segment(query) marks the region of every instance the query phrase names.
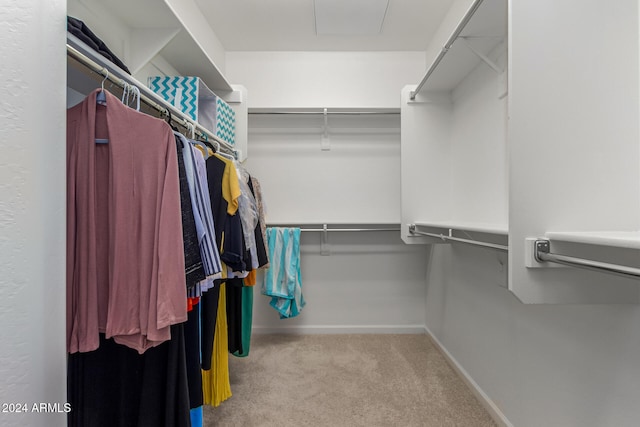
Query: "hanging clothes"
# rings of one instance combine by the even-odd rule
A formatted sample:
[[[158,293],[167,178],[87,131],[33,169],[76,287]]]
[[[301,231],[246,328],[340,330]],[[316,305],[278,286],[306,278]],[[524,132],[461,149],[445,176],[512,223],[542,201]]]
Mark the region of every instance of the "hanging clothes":
[[[239,208],[238,212],[241,218],[243,235],[244,239],[245,250],[249,252],[247,267],[247,271],[257,269],[259,265],[258,263],[255,233],[255,229],[258,223],[259,217],[256,201],[249,184],[250,177],[247,171],[236,163],[236,170],[241,191],[241,195],[239,199]]]
[[[186,285],[188,290],[195,288],[196,284],[200,282],[206,278],[205,271],[201,254],[199,234],[196,218],[194,214],[194,204],[192,200],[190,185],[185,166],[183,155],[183,146],[180,140],[176,141],[180,189],[182,222],[185,264]],[[201,216],[198,215],[198,221]]]
[[[226,301],[227,323],[228,353],[243,353],[243,325],[245,320],[243,317],[243,280],[239,278],[235,278],[226,280]]]
[[[269,264],[268,252],[266,234],[266,225],[265,212],[261,189],[259,182],[255,177],[251,176],[249,178],[248,185],[255,199],[258,213],[258,221],[254,233],[256,245],[258,264],[258,269],[267,268]]]
[[[214,351],[210,360],[211,369],[202,371],[204,403],[216,407],[232,396],[230,385],[228,366],[227,330],[225,294],[226,285],[224,283],[219,286],[219,299],[215,329]]]
[[[242,299],[241,308],[241,316],[242,320],[241,331],[241,346],[232,353],[235,357],[247,357],[250,351],[251,335],[252,331],[253,297],[253,286],[243,286],[241,298]]]
[[[214,154],[206,159],[207,182],[209,190],[211,209],[215,226],[216,246],[220,251],[220,256],[222,257],[225,229],[228,217],[236,214],[238,207],[238,199],[240,195],[240,189],[233,163],[227,159]],[[202,369],[207,370],[212,369],[212,361],[217,325],[217,314],[220,300],[226,305],[226,299],[210,291],[202,295],[201,301]],[[226,279],[226,268],[223,267],[223,278]],[[226,336],[226,314],[224,330]],[[225,349],[227,344],[225,336]]]
[[[184,324],[185,342],[185,357],[189,390],[189,399],[190,409],[201,407],[203,404],[203,398],[202,379],[200,365],[200,349],[199,345],[200,339],[200,329],[199,325],[200,309],[199,304],[195,304],[192,311],[189,312],[188,321]]]
[[[174,137],[170,127],[163,121],[136,111],[123,105],[118,98],[104,90],[106,105],[97,105],[98,88],[78,105],[67,111],[67,348],[70,353],[92,351],[100,346],[99,332],[141,353],[172,338],[170,326],[187,321],[186,287],[177,157]],[[95,140],[107,140],[106,145]]]
[[[297,316],[306,303],[302,294],[302,285],[300,263],[300,228],[289,228],[273,227],[267,229],[267,236],[269,252],[270,267],[266,270],[262,289],[263,294],[272,297],[270,304],[279,313],[281,318],[288,318]]]
[[[190,427],[189,405],[183,325],[172,325],[171,330],[172,339],[141,354],[100,334],[99,348],[95,351],[70,354],[68,360],[68,400],[72,409],[68,416],[68,427]]]
[[[196,219],[200,249],[205,268],[206,278],[200,285],[197,292],[188,294],[193,297],[199,296],[214,286],[214,279],[221,277],[222,267],[218,249],[215,244],[215,227],[211,205],[205,161],[200,151],[194,148],[188,139],[182,135],[175,133],[183,147],[183,155],[193,202]]]
[[[269,263],[266,244],[266,238],[263,231],[267,229],[264,226],[264,211],[259,184],[253,177],[249,176],[247,183],[250,190],[256,202],[256,206],[258,217],[254,230],[255,245],[257,261],[257,268],[252,269],[242,283],[241,294],[239,298],[241,300],[239,314],[240,322],[235,321],[240,327],[240,337],[235,339],[240,341],[240,345],[233,345],[230,338],[229,350],[235,357],[245,357],[249,356],[252,328],[253,300],[253,287],[257,283],[256,273],[258,268],[264,268],[268,267]],[[228,336],[232,336],[231,330]]]

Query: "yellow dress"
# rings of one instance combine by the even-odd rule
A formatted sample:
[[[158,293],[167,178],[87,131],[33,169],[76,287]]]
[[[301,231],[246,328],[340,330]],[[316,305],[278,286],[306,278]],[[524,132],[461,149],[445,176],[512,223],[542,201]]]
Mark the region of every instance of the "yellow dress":
[[[227,327],[226,304],[226,283],[220,284],[220,291],[218,309],[215,330],[211,370],[207,371],[202,370],[202,378],[204,403],[216,407],[232,396],[229,377],[228,362],[228,340]]]

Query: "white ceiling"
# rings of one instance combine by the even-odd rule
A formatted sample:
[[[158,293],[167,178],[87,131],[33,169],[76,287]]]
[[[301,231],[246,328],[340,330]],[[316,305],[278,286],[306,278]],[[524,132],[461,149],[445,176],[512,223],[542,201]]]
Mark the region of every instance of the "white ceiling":
[[[367,36],[355,35],[338,36],[316,35],[313,0],[195,0],[227,51],[424,51],[435,31],[454,0],[390,0],[380,34]]]

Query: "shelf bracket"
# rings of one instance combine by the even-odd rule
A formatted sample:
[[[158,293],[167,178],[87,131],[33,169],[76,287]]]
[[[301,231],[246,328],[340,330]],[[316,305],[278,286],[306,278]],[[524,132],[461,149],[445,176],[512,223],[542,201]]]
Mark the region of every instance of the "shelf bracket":
[[[323,224],[321,239],[321,255],[323,256],[327,256],[331,255],[330,247],[328,239],[328,226],[327,224]]]
[[[167,46],[180,31],[180,28],[150,28],[148,29],[133,29],[131,33],[131,41],[129,49],[128,61],[132,74],[136,74],[158,54],[163,49]]]
[[[324,107],[323,111],[324,123],[323,130],[323,134],[321,138],[321,150],[324,151],[330,151],[331,149],[331,144],[329,136],[328,113],[328,109]]]
[[[477,56],[498,74],[502,74],[503,70],[493,61],[484,54],[475,48],[468,40],[470,37],[461,36],[459,38],[465,45],[469,50]]]

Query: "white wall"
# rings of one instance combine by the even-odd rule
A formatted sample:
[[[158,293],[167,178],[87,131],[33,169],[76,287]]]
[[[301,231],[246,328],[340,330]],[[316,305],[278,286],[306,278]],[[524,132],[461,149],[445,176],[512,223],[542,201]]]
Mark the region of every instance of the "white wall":
[[[492,251],[461,246],[438,245],[433,248],[427,282],[427,326],[513,425],[520,427],[559,426],[566,427],[637,426],[640,415],[637,399],[640,394],[640,367],[637,362],[640,357],[640,309],[635,305],[524,305],[507,290],[496,284],[499,274],[498,265],[491,262]]]
[[[408,83],[418,83],[426,67],[424,55],[419,52],[226,52],[226,76],[230,82],[241,84],[247,88],[249,95],[249,108],[317,108],[321,107],[370,108],[400,108],[400,89]]]
[[[29,0],[4,2],[0,16],[0,57],[4,59],[0,72],[0,149],[2,153],[0,171],[0,326],[0,403],[27,403],[30,411],[33,402],[66,403],[65,274],[66,177],[65,108],[65,38],[66,2],[62,0],[44,2]],[[4,426],[66,426],[66,414],[14,414],[0,413],[0,423]]]
[[[399,181],[400,177],[399,115],[367,116],[329,116],[329,131],[330,151],[321,151],[323,116],[305,116],[251,115],[250,120],[249,149],[250,155],[245,164],[250,173],[258,178],[267,204],[267,223],[272,224],[343,224],[347,227],[367,227],[361,224],[398,224],[400,219]],[[308,304],[298,318],[282,321],[268,304],[269,298],[260,295],[259,286],[255,289],[254,326],[255,331],[281,331],[301,333],[331,332],[420,332],[424,323],[425,268],[423,247],[405,247],[397,232],[382,232],[328,233],[330,256],[321,256],[321,233],[302,233],[302,270],[303,291]]]
[[[425,310],[425,247],[408,247],[401,242],[397,232],[354,233],[329,233],[330,256],[320,255],[320,233],[308,232],[302,234],[301,255],[301,265],[303,292],[307,305],[297,318],[280,320],[278,314],[269,304],[270,298],[261,295],[259,283],[254,290],[254,312],[253,324],[255,332],[322,333],[423,333]]]
[[[508,156],[506,132],[507,126],[506,98],[499,99],[500,76],[482,61],[472,72],[452,93],[452,109],[450,166],[451,216],[454,221],[508,225]],[[496,63],[506,68],[506,52],[502,51]]]
[[[260,180],[268,205],[269,222],[277,223],[399,223],[400,217],[399,179],[400,175],[400,154],[399,115],[373,116],[328,116],[330,151],[321,151],[323,116],[276,116],[250,116],[250,155],[245,165]]]

